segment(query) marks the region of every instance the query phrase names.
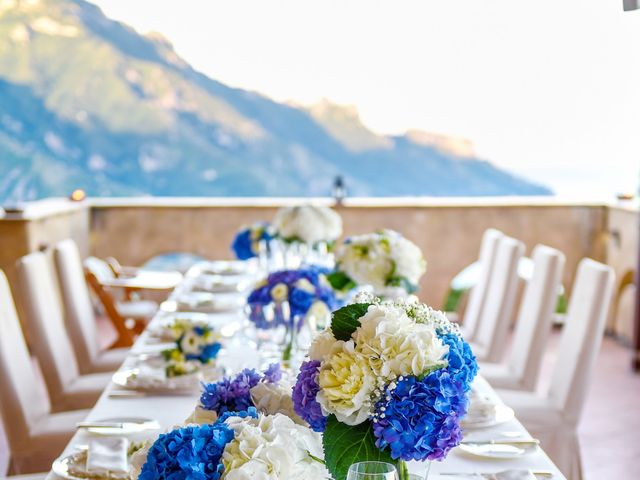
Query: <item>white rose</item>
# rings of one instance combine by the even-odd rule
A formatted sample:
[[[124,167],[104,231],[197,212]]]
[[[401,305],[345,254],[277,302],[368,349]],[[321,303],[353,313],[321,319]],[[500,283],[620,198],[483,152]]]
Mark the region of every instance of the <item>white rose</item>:
[[[322,241],[329,242],[336,240],[341,234],[342,230],[342,222],[340,216],[332,210],[326,207],[320,207],[308,205],[302,206],[281,208],[277,213],[273,223],[279,235],[285,239],[297,239],[305,243],[314,244]]]
[[[200,354],[203,345],[202,338],[198,335],[192,330],[185,333],[180,343],[180,348],[184,354],[192,354],[196,355]]]
[[[272,415],[279,413],[284,415],[290,418],[299,425],[306,425],[306,422],[295,413],[292,398],[292,390],[290,385],[260,382],[250,390],[251,398],[258,411],[267,415]]]

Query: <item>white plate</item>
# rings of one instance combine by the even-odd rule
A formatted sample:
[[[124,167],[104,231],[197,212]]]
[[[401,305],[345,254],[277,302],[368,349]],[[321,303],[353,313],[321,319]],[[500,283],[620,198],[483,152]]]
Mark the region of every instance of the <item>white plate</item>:
[[[134,391],[147,392],[185,394],[198,392],[202,376],[200,371],[190,374],[164,379],[141,379],[138,381],[134,378],[140,371],[136,368],[132,368],[115,372],[112,378],[113,383],[125,389]]]
[[[160,424],[156,420],[142,417],[112,417],[96,420],[95,423],[105,422],[108,423],[121,423],[125,424],[122,428],[114,427],[105,427],[85,428],[85,430],[93,434],[108,436],[118,436],[132,434],[150,430],[157,430],[161,428]]]
[[[462,419],[461,424],[464,429],[468,429],[489,428],[509,421],[513,419],[515,415],[513,409],[503,404],[496,404],[494,407],[494,414],[490,417],[485,417],[475,420],[475,421],[467,416]]]
[[[489,459],[510,459],[517,458],[528,455],[538,450],[538,445],[526,445],[526,446],[504,443],[493,444],[471,443],[462,443],[457,448],[463,452],[478,457]]]
[[[68,480],[86,480],[103,479],[110,478],[108,479],[129,480],[131,478],[129,474],[121,474],[121,476],[113,476],[109,477],[101,476],[92,476],[84,475],[81,477],[75,476],[70,473],[70,465],[75,456],[81,455],[81,453],[76,453],[69,455],[60,457],[53,462],[52,467],[52,472],[59,477]]]

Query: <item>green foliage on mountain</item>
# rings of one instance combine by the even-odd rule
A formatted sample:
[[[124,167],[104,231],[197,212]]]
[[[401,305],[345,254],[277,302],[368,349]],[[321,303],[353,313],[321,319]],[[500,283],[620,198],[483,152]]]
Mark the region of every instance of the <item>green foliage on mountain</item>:
[[[308,110],[278,103],[256,93],[231,88],[194,70],[175,53],[169,42],[158,36],[142,36],[124,24],[107,19],[97,7],[81,0],[26,0],[0,2],[0,201],[13,201],[67,194],[75,188],[83,188],[91,195],[207,195],[328,195],[335,175],[342,175],[352,195],[468,195],[545,194],[547,190],[505,173],[486,162],[453,154],[437,147],[413,141],[410,137],[382,137],[367,130],[353,111],[330,105]]]

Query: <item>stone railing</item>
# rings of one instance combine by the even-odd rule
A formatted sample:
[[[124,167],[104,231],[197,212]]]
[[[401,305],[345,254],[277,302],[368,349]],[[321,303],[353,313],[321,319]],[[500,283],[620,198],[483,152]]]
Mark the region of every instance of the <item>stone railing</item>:
[[[586,256],[609,263],[615,268],[619,287],[635,268],[638,225],[638,210],[630,206],[577,202],[562,202],[553,198],[422,198],[353,198],[336,208],[343,217],[346,235],[369,232],[381,228],[391,228],[401,232],[421,248],[428,262],[428,271],[421,284],[420,297],[434,306],[441,307],[452,277],[477,257],[480,238],[485,228],[494,227],[523,241],[529,253],[536,243],[544,243],[565,252],[567,260],[563,282],[570,292],[577,261]],[[9,249],[0,259],[0,267],[11,269],[15,257],[69,236],[78,240],[84,251],[100,257],[114,256],[124,264],[138,265],[157,255],[172,252],[190,252],[209,258],[231,258],[229,246],[236,230],[242,225],[258,220],[270,220],[280,206],[311,202],[334,205],[331,199],[223,198],[118,198],[114,199],[94,199],[78,203],[60,201],[58,214],[47,202],[48,212],[39,216],[35,207],[23,218],[0,219],[0,250]],[[632,296],[627,292],[617,296],[623,300],[622,309],[617,311],[625,320],[611,318],[610,324],[625,334],[629,333],[628,298]]]

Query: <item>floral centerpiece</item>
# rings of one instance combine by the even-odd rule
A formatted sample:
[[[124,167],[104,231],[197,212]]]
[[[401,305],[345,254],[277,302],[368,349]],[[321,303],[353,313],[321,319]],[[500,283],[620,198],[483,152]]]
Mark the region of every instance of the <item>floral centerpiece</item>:
[[[381,293],[390,288],[400,288],[410,294],[417,290],[420,277],[426,272],[426,263],[419,248],[399,233],[392,230],[382,230],[374,233],[350,237],[336,250],[336,271],[329,276],[329,280],[334,288],[341,290],[350,289],[357,285],[371,285],[376,293]]]
[[[262,374],[253,369],[245,369],[232,378],[226,377],[217,382],[203,384],[203,390],[198,404],[191,416],[187,419],[187,423],[213,423],[222,415],[231,411],[243,411],[254,406],[260,413],[267,414],[283,413],[299,424],[306,425],[304,421],[294,412],[291,394],[291,384],[284,379],[279,363],[273,363]]]
[[[274,325],[283,324],[288,320],[282,317],[282,309],[277,309],[275,323],[267,322],[261,315],[262,307],[272,304],[280,305],[286,302],[288,306],[290,317],[301,319],[310,313],[317,314],[322,313],[328,315],[337,305],[337,300],[333,289],[326,279],[326,270],[319,267],[309,266],[309,267],[293,270],[282,270],[269,274],[265,280],[258,283],[250,294],[247,301],[250,311],[250,316],[258,328],[269,328]]]
[[[220,335],[209,325],[205,322],[196,322],[188,320],[176,320],[168,329],[176,343],[174,347],[163,351],[162,354],[166,362],[165,370],[168,377],[173,377],[192,373],[198,370],[200,366],[209,364],[213,362],[221,348]]]
[[[247,260],[259,256],[261,242],[268,242],[274,238],[274,231],[270,224],[266,222],[257,222],[253,224],[242,228],[237,233],[234,239],[231,247],[237,259],[242,260]]]
[[[284,326],[286,330],[285,347],[283,354],[283,360],[289,360],[294,346],[294,338],[296,333],[302,326],[306,320],[313,320],[316,325],[326,324],[332,310],[336,308],[338,303],[333,289],[326,279],[325,274],[326,270],[319,267],[310,266],[306,268],[294,270],[284,270],[272,273],[262,282],[258,284],[250,294],[247,301],[250,319],[258,329],[267,329]],[[270,310],[270,314],[266,314],[265,310]]]
[[[343,480],[350,465],[362,461],[382,461],[396,464],[403,477],[406,473],[405,460],[442,460],[462,439],[460,420],[466,414],[470,385],[477,372],[477,364],[468,344],[462,339],[456,325],[448,321],[445,315],[423,304],[400,300],[383,302],[367,294],[358,294],[355,302],[334,312],[330,328],[316,337],[309,350],[309,360],[302,364],[293,392],[294,409],[316,432],[322,432],[327,467],[336,480]]]
[[[279,238],[287,242],[297,242],[306,244],[311,246],[321,243],[326,243],[329,247],[339,238],[342,232],[342,220],[338,213],[328,207],[324,207],[311,205],[304,205],[300,206],[280,208],[275,217],[273,224]]]
[[[149,449],[142,453],[135,463],[142,464],[141,468],[133,467],[132,478],[140,480],[174,479],[207,480],[213,479],[242,480],[256,479],[273,480],[325,480],[328,474],[322,460],[323,454],[320,436],[308,428],[295,423],[284,414],[260,415],[252,407],[245,411],[224,413],[214,424],[192,425],[178,428],[160,436]]]

